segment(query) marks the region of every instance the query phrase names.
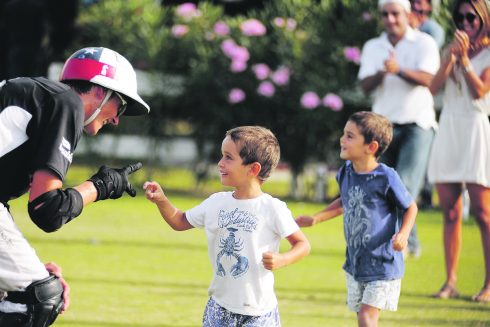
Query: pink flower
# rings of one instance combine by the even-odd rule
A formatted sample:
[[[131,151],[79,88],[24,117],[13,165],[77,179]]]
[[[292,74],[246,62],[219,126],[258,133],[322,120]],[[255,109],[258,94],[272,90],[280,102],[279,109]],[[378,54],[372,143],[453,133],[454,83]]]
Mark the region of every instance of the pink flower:
[[[231,58],[233,50],[237,46],[234,40],[232,39],[227,39],[223,41],[220,46],[222,51],[227,57]]]
[[[255,19],[251,19],[244,21],[240,26],[243,35],[248,36],[261,36],[265,34],[266,33],[266,29],[265,27],[259,20]]]
[[[323,105],[330,108],[334,111],[340,111],[343,107],[343,102],[341,98],[337,95],[332,93],[328,93],[322,100]]]
[[[244,47],[238,45],[231,39],[226,39],[228,40],[224,40],[221,44],[221,48],[224,54],[228,57],[234,61],[239,61],[246,62],[249,60],[250,56],[248,49]]]
[[[231,59],[234,61],[239,61],[246,62],[249,60],[250,56],[248,49],[244,47],[240,46],[235,46],[232,50],[231,55]]]
[[[180,5],[179,5],[176,10],[176,15],[185,19],[188,20],[192,19],[193,17],[197,17],[201,15],[201,12],[199,11],[194,3],[184,3]]]
[[[273,19],[273,23],[278,27],[281,28],[285,27],[286,23],[285,19],[281,17],[276,17]]]
[[[275,92],[275,88],[273,84],[272,83],[268,81],[261,82],[258,88],[257,91],[260,95],[267,97],[271,97],[273,96]]]
[[[362,13],[362,17],[363,21],[367,22],[372,20],[373,17],[372,16],[368,11],[366,11]]]
[[[302,96],[300,100],[301,104],[305,109],[309,109],[311,110],[316,108],[320,103],[320,99],[318,95],[314,92],[310,91],[309,92],[305,92]]]
[[[286,21],[286,29],[290,31],[291,31],[295,30],[297,26],[297,22],[292,18],[288,18]]]
[[[230,71],[234,73],[236,73],[243,72],[247,67],[247,63],[243,61],[235,60],[233,60],[230,66]]]
[[[224,22],[223,21],[219,21],[214,25],[213,30],[217,35],[221,36],[225,36],[229,34],[230,33],[230,29],[228,25]]]
[[[361,52],[358,47],[345,47],[344,50],[344,55],[347,60],[355,63],[358,64],[360,63],[361,56]]]
[[[267,65],[263,63],[259,63],[252,66],[252,69],[255,75],[258,80],[262,80],[266,79],[269,75],[271,71],[268,65]]]
[[[289,68],[283,66],[281,67],[280,67],[273,73],[271,78],[276,85],[281,86],[288,85],[290,76],[290,72]]]
[[[231,104],[235,104],[244,101],[246,97],[246,95],[244,91],[238,88],[234,88],[232,89],[231,89],[228,95],[228,102]]]
[[[188,33],[189,29],[188,26],[181,24],[177,24],[171,27],[171,34],[175,37],[179,38],[183,36]]]

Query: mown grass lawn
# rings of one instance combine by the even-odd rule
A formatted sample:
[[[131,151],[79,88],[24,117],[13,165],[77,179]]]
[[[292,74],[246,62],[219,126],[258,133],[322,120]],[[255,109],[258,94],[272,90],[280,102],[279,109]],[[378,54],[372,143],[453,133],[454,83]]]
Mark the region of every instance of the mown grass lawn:
[[[199,326],[207,297],[207,288],[211,278],[211,268],[207,253],[207,243],[203,230],[180,232],[172,231],[161,218],[155,206],[146,200],[140,193],[136,198],[103,201],[87,207],[80,216],[55,233],[45,234],[31,223],[26,213],[26,197],[11,202],[13,214],[20,228],[44,262],[53,261],[63,266],[64,274],[71,287],[72,305],[68,312],[58,318],[54,326],[98,326],[102,327],[117,326],[151,327],[176,326]],[[490,306],[472,302],[469,298],[481,288],[484,274],[483,259],[478,228],[473,221],[464,224],[464,240],[458,285],[463,298],[452,300],[431,299],[430,294],[438,290],[444,279],[444,268],[440,211],[419,213],[418,228],[423,248],[422,258],[406,261],[406,275],[403,280],[401,301],[397,312],[382,312],[380,326],[490,326]],[[312,245],[312,254],[299,263],[276,271],[276,288],[283,326],[356,326],[355,314],[346,309],[344,275],[341,267],[344,260],[345,245],[341,218],[304,230]],[[178,207],[185,210],[199,203],[203,198],[170,193],[170,197]],[[313,213],[323,208],[323,205],[297,202],[288,202],[294,215]]]

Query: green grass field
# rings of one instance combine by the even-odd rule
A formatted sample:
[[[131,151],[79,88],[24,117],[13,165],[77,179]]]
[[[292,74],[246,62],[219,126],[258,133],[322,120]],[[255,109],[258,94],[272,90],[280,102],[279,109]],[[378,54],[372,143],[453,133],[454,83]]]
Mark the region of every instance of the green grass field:
[[[179,232],[172,231],[161,218],[155,206],[143,198],[141,190],[136,198],[103,201],[87,207],[80,216],[55,233],[45,234],[30,221],[26,214],[26,197],[11,202],[12,212],[18,225],[44,262],[53,261],[63,266],[64,275],[71,287],[72,304],[68,312],[58,318],[55,326],[105,327],[114,326],[154,327],[173,326],[200,326],[202,314],[207,298],[207,288],[211,278],[211,268],[208,257],[206,237],[202,229]],[[442,249],[442,218],[440,212],[420,212],[417,222],[424,253],[420,259],[409,259],[406,263],[406,275],[403,280],[401,298],[398,312],[382,312],[380,326],[490,326],[490,305],[474,304],[469,298],[481,288],[484,273],[482,253],[478,228],[472,220],[465,224],[463,251],[460,265],[458,286],[463,298],[452,300],[439,300],[430,298],[430,294],[438,290],[444,279],[444,267]],[[349,311],[345,304],[345,285],[342,267],[345,243],[343,238],[342,219],[338,219],[304,230],[312,245],[312,253],[299,263],[276,271],[276,289],[283,326],[356,326],[355,314]],[[185,210],[200,202],[203,197],[186,197],[177,192],[168,194],[177,206]],[[294,215],[312,213],[322,209],[324,205],[295,202],[288,202]],[[287,248],[287,242],[283,242],[283,249]]]

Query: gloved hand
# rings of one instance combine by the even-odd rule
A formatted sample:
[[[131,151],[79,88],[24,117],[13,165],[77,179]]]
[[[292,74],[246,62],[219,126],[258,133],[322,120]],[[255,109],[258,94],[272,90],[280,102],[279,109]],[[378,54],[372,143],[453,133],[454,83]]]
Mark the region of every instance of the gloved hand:
[[[88,180],[93,182],[95,187],[97,190],[97,197],[96,201],[108,199],[108,198],[115,199],[120,198],[125,191],[132,197],[136,196],[136,191],[128,180],[128,176],[142,167],[142,163],[138,162],[138,163],[127,166],[123,168],[117,169],[101,166],[96,174]]]

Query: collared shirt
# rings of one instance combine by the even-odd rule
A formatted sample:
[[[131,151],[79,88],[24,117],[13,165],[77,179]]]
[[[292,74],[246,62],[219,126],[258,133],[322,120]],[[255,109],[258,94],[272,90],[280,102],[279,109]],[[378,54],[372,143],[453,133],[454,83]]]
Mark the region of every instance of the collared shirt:
[[[379,37],[370,40],[363,46],[360,69],[358,75],[360,80],[376,74],[379,70],[384,70],[384,61],[390,57],[390,53],[393,53],[401,69],[406,69],[425,72],[435,75],[440,65],[440,59],[437,45],[431,36],[408,27],[404,36],[394,47],[390,42],[386,33],[382,33]],[[373,92],[374,100],[372,110],[387,117],[393,123],[402,124],[415,123],[422,128],[427,129],[437,126],[435,115],[433,98],[428,88],[424,86],[412,84],[395,74],[386,74],[382,82]]]

